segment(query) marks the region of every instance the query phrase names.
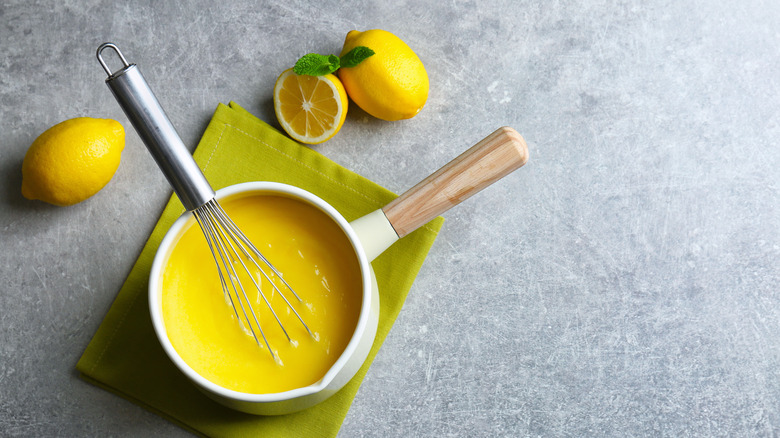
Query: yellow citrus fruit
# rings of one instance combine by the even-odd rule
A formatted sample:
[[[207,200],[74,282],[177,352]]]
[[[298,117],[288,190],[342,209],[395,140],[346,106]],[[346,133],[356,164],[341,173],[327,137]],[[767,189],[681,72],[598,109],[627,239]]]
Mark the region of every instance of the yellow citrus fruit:
[[[115,120],[81,117],[67,120],[53,126],[40,135],[29,148],[25,156],[22,167],[22,195],[29,199],[36,199],[56,205],[63,206],[73,205],[90,197],[103,188],[110,180],[118,168],[122,151],[125,143],[125,134],[122,125]]]
[[[410,118],[416,115],[423,107],[427,100],[429,88],[429,80],[426,70],[419,58],[406,43],[392,33],[378,29],[361,32],[354,30],[347,34],[341,54],[343,56],[355,47],[364,45],[376,53],[354,67],[342,67],[337,71],[349,96],[360,108],[377,118],[390,121]]]
[[[332,74],[320,76],[296,75],[291,68],[281,73],[275,84],[274,91],[274,106],[277,119],[284,130],[294,139],[302,143],[313,144],[321,143],[333,137],[341,128],[345,120],[348,107],[348,98],[345,90],[340,80]]]

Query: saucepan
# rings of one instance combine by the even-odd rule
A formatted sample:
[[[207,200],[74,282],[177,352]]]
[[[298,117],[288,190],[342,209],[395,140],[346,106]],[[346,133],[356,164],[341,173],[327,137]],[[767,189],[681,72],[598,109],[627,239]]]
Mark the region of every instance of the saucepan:
[[[305,409],[327,399],[351,380],[365,361],[375,338],[379,317],[379,289],[370,263],[394,243],[455,205],[525,164],[528,158],[527,146],[522,137],[512,128],[502,127],[476,144],[452,161],[385,206],[349,223],[334,207],[312,193],[290,185],[272,182],[251,182],[234,185],[217,191],[217,199],[224,200],[232,197],[256,194],[274,194],[293,198],[316,207],[336,223],[352,245],[361,270],[363,293],[358,323],[346,348],[337,361],[317,383],[308,386],[274,394],[253,394],[239,392],[222,387],[201,376],[181,358],[169,340],[162,316],[162,278],[168,257],[184,230],[193,224],[191,213],[184,213],[169,230],[160,245],[152,266],[149,284],[149,301],[152,320],[158,338],[166,353],[176,366],[204,393],[221,404],[243,412],[262,415],[281,415]]]

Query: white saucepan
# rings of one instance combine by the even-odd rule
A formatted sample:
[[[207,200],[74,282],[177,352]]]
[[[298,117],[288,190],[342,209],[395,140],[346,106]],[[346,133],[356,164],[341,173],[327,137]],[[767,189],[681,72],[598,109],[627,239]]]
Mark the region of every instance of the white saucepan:
[[[453,206],[523,165],[528,159],[527,147],[521,136],[512,128],[502,127],[481,141],[389,204],[350,223],[330,205],[318,197],[297,187],[273,182],[255,182],[239,184],[217,191],[217,200],[250,194],[275,194],[294,198],[311,205],[326,213],[341,229],[353,246],[361,271],[363,289],[362,304],[357,326],[344,352],[321,380],[312,385],[274,394],[247,394],[223,388],[200,376],[178,354],[168,338],[162,315],[162,275],[173,247],[194,220],[189,212],[182,215],[169,230],[161,243],[152,266],[149,284],[150,311],[155,331],[166,353],[178,368],[199,388],[207,395],[225,406],[248,413],[266,415],[286,414],[304,409],[324,400],[340,389],[355,375],[366,359],[375,338],[379,315],[379,292],[370,262],[395,242]]]

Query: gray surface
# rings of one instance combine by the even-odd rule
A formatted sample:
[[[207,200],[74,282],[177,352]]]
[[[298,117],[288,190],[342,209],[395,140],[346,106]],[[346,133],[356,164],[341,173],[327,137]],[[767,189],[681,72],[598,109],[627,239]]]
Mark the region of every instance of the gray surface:
[[[33,139],[50,125],[74,116],[112,117],[127,123],[103,82],[104,75],[93,55],[98,44],[111,39],[142,67],[186,143],[194,147],[218,102],[233,100],[274,125],[270,93],[277,74],[306,52],[338,53],[348,29],[384,28],[402,36],[424,60],[432,82],[428,105],[414,120],[391,123],[376,121],[353,107],[341,134],[316,150],[399,193],[498,126],[513,125],[527,138],[532,156],[528,166],[446,214],[446,222],[398,320],[364,382],[341,430],[343,436],[766,436],[780,434],[780,171],[780,32],[780,3],[773,1],[490,2],[426,0],[391,7],[382,2],[239,2],[212,7],[208,1],[187,5],[86,1],[50,2],[5,1],[0,7],[0,119],[2,180],[0,222],[0,436],[187,436],[178,426],[77,378],[74,365],[101,321],[171,193],[139,139],[130,132],[117,175],[103,191],[83,204],[63,209],[25,200],[20,196],[22,158]]]

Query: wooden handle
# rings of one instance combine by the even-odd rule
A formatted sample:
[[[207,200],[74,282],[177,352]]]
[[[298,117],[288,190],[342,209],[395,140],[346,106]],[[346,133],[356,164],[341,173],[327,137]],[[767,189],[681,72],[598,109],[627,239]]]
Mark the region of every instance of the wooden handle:
[[[403,237],[449,209],[525,164],[528,159],[528,148],[522,136],[510,127],[502,127],[497,130],[406,192],[388,204],[382,209],[399,237]]]

